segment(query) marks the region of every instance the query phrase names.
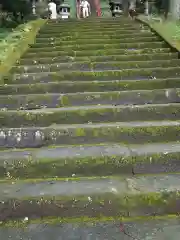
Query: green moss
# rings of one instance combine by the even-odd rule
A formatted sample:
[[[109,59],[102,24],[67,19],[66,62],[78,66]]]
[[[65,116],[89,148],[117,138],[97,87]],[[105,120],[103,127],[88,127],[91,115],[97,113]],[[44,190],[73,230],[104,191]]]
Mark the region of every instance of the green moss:
[[[148,54],[134,55],[130,54],[126,55],[122,55],[118,56],[119,55],[103,56],[96,56],[78,57],[74,58],[68,57],[58,57],[54,58],[46,57],[37,59],[36,57],[33,59],[23,58],[18,64],[18,66],[21,65],[21,66],[28,65],[42,64],[59,63],[63,60],[64,61],[65,59],[68,63],[72,63],[76,62],[80,63],[89,62],[106,62],[108,63],[110,61],[141,61],[146,60],[144,61],[159,60],[167,60],[176,59],[178,58],[178,54],[176,53],[157,53],[159,54],[153,53],[155,54]]]
[[[155,68],[142,68],[126,69],[110,71],[91,71],[87,72],[77,71],[67,72],[69,71],[54,72],[46,73],[46,74],[42,76],[41,74],[37,75],[38,74],[32,74],[33,78],[31,79],[32,83],[38,82],[42,80],[44,76],[49,78],[50,80],[55,82],[64,81],[76,81],[82,80],[86,81],[101,80],[105,81],[106,80],[110,81],[110,80],[127,78],[131,80],[139,79],[140,77],[143,78],[154,78],[152,77],[161,78],[170,77],[176,75],[174,74],[178,75],[180,72],[180,68],[178,67],[170,67],[164,68],[159,67]],[[4,79],[4,81],[10,83],[10,82],[17,83],[20,79],[21,83],[24,79],[24,82],[26,78],[25,76],[21,76],[15,75],[17,76],[10,76]]]
[[[101,217],[102,215],[115,218],[118,217],[136,216],[147,216],[147,210],[149,216],[153,216],[159,212],[163,215],[172,214],[176,214],[179,210],[179,206],[173,207],[178,203],[180,196],[179,192],[162,192],[160,193],[139,194],[125,195],[104,194],[98,195],[91,195],[91,202],[88,198],[88,195],[84,196],[60,196],[55,197],[49,196],[37,197],[33,198],[28,196],[23,199],[18,199],[18,217],[24,217],[23,212],[24,206],[29,208],[28,213],[30,213],[30,208],[33,213],[35,209],[39,210],[36,216],[37,218],[42,217],[47,215],[43,211],[44,207],[46,208],[46,212],[51,212],[51,216],[58,211],[59,214],[64,218],[70,217],[74,218],[87,216]],[[10,209],[16,202],[16,200],[10,200],[7,205]],[[17,212],[16,208],[12,213]],[[93,210],[96,209],[96,211]]]
[[[96,217],[83,216],[78,218],[74,218],[68,217],[70,218],[52,217],[46,217],[39,219],[31,219],[27,222],[21,221],[7,221],[0,223],[0,227],[5,227],[9,228],[10,227],[21,228],[25,228],[30,224],[46,224],[50,225],[63,224],[69,223],[76,224],[87,224],[87,226],[90,222],[92,225],[101,222],[105,223],[117,221],[125,223],[128,222],[142,222],[149,221],[147,222],[159,220],[160,221],[164,221],[174,219],[179,219],[179,215],[172,215],[154,216],[150,216],[130,217],[117,217],[119,216],[113,217],[111,216],[109,217],[101,215],[102,216]]]
[[[85,129],[81,128],[77,128],[75,131],[75,135],[79,137],[87,136],[86,135]]]
[[[117,35],[121,36],[125,34],[128,34],[132,36],[133,33],[137,33],[137,29],[131,30],[133,29],[116,29],[116,31],[113,30],[115,29],[104,29],[98,30],[91,28],[91,30],[89,31],[79,31],[73,30],[75,31],[66,31],[62,33],[61,33],[56,29],[52,29],[52,31],[46,31],[46,28],[43,33],[41,29],[41,31],[38,36],[40,37],[44,37],[49,38],[53,36],[54,37],[67,37],[65,36],[71,37],[76,36],[74,37],[79,37],[83,34],[85,36],[92,35],[90,34],[98,35],[102,35],[103,37],[103,34],[107,35],[111,34],[112,35]]]
[[[5,106],[11,109],[18,109],[21,107],[30,108],[40,108],[47,104],[51,104],[53,100],[53,96],[52,96],[48,94],[38,95],[34,95],[34,94],[32,95],[25,95],[21,96],[17,95],[11,95],[4,97],[5,96],[0,96],[0,103]],[[61,106],[61,102],[59,99],[59,105],[58,102],[58,96],[57,99],[57,105],[54,106],[57,107]],[[27,117],[31,117],[30,115]]]
[[[80,124],[92,122],[94,123],[103,122],[117,122],[129,121],[130,118],[132,122],[133,121],[144,121],[169,120],[179,120],[180,114],[180,105],[176,104],[169,105],[152,105],[140,106],[132,107],[134,106],[120,107],[109,107],[96,108],[74,109],[66,110],[68,109],[60,110],[51,110],[33,111],[0,111],[0,123],[1,127],[11,127],[32,126],[36,125],[44,127],[45,126],[49,126],[52,124]]]
[[[96,32],[103,32],[115,30],[118,31],[116,30],[122,31],[139,30],[141,29],[139,24],[125,25],[124,26],[116,23],[113,24],[113,21],[111,24],[107,24],[107,26],[105,23],[100,25],[94,24],[93,27],[89,25],[90,26],[86,25],[83,24],[79,25],[75,23],[72,25],[71,26],[66,24],[63,26],[62,24],[61,29],[62,29],[64,34],[71,33],[69,34],[83,33],[95,31]],[[55,26],[50,26],[46,25],[45,27],[41,29],[40,34],[55,33],[59,33],[59,29],[60,27],[59,25]],[[148,28],[146,27],[144,28],[148,30]]]
[[[85,67],[86,68],[90,71],[96,71],[96,70],[101,68],[103,69],[107,67],[107,66],[112,68],[112,69],[116,68],[117,70],[120,69],[142,68],[155,68],[162,67],[160,68],[167,67],[176,67],[180,66],[180,60],[178,59],[173,59],[169,60],[163,60],[143,61],[135,61],[137,62],[129,61],[117,61],[101,62],[94,62],[86,61],[82,63],[78,63],[74,62],[70,63],[67,63],[67,65],[55,63],[44,65],[43,71],[48,72],[52,72],[59,71],[62,69],[63,71],[68,70],[70,65],[73,69],[81,69]],[[25,73],[23,72],[29,73],[42,72],[42,69],[40,69],[40,65],[32,65],[28,67],[24,66],[17,66],[13,68],[13,72],[20,74]],[[24,69],[28,68],[27,69],[27,70]]]
[[[63,92],[67,93],[86,92],[99,92],[112,91],[135,90],[151,90],[155,89],[174,88],[180,88],[180,82],[178,78],[173,79],[169,78],[170,79],[156,79],[156,81],[152,80],[144,81],[145,80],[127,81],[120,80],[114,81],[88,81],[66,82],[67,83],[60,82],[56,82],[28,84],[24,84],[20,85],[16,84],[12,85],[6,85],[0,86],[0,93],[1,95],[16,94],[35,94],[52,93]]]
[[[93,50],[89,50],[79,51],[81,50],[74,51],[70,50],[70,49],[58,51],[52,51],[52,49],[48,52],[40,52],[42,51],[36,52],[27,52],[25,56],[22,58],[27,59],[35,58],[48,57],[52,58],[50,57],[67,56],[78,57],[97,56],[116,55],[121,55],[136,54],[136,55],[152,53],[168,53],[170,49],[166,48],[161,48],[159,47],[154,49],[148,48],[144,48],[136,50],[124,49],[109,49]]]
[[[34,48],[30,48],[28,52],[31,53],[36,53],[45,51],[46,52],[67,51],[72,50],[76,51],[87,50],[93,50],[108,49],[106,50],[113,49],[125,49],[129,48],[130,49],[135,48],[142,49],[147,48],[151,48],[155,49],[157,48],[161,48],[166,45],[162,42],[153,42],[147,43],[149,42],[145,42],[141,43],[127,43],[109,44],[86,44],[84,45],[75,43],[75,45],[64,45],[58,46],[56,45],[52,47],[44,47]]]
[[[141,37],[133,38],[135,37],[130,38],[126,38],[122,40],[120,39],[102,39],[94,38],[96,39],[91,39],[91,44],[117,44],[123,42],[129,43],[134,42],[139,42],[143,41],[145,42],[149,42],[153,41],[158,40],[158,37],[154,36],[150,36],[151,37]],[[89,44],[89,39],[82,39],[68,40],[64,39],[60,38],[62,39],[56,39],[52,41],[56,46],[63,46],[69,44],[67,45],[85,44]],[[33,45],[33,48],[45,47],[49,47],[49,46],[51,42],[49,39],[45,40],[41,42],[39,41]]]
[[[1,179],[5,177],[6,172],[9,172],[11,178],[20,179],[35,179],[39,178],[66,177],[74,176],[75,178],[80,177],[103,176],[125,174],[132,174],[132,168],[136,166],[136,164],[152,164],[159,163],[161,164],[170,163],[172,159],[175,161],[179,161],[180,157],[180,152],[174,153],[163,153],[146,155],[130,156],[113,156],[91,157],[84,157],[80,156],[73,158],[67,158],[47,159],[49,158],[39,159],[31,156],[28,160],[15,160],[11,163],[8,163],[7,168],[1,167],[0,171],[0,175]]]
[[[166,89],[161,89],[163,90],[145,91],[140,91],[142,90],[134,91],[127,91],[111,92],[97,93],[91,94],[93,93],[79,94],[70,94],[64,95],[61,99],[61,104],[62,106],[85,105],[102,104],[106,103],[107,104],[116,103],[121,104],[121,100],[124,104],[124,99],[128,99],[128,97],[132,99],[137,99],[142,103],[149,103],[147,102],[154,103],[154,104],[160,101],[163,103],[163,101],[166,102],[167,98],[165,92],[166,94]],[[2,98],[0,98],[0,103],[1,102],[5,102],[5,98],[1,101]],[[178,95],[178,90],[179,89],[175,90]],[[36,97],[34,101],[36,102]],[[156,98],[157,99],[159,100],[157,102]]]
[[[69,100],[68,96],[64,95],[63,95],[60,100],[60,104],[63,106],[65,106],[69,105]]]
[[[165,126],[139,127],[128,127],[115,125],[110,127],[106,126],[102,127],[96,127],[96,126],[88,128],[88,127],[73,128],[69,127],[66,128],[67,132],[64,134],[64,129],[52,128],[48,128],[43,130],[45,136],[50,136],[52,131],[56,133],[57,139],[56,138],[57,143],[62,141],[66,144],[74,144],[81,143],[83,137],[84,141],[91,143],[103,141],[104,142],[110,142],[114,143],[116,142],[126,144],[131,144],[135,143],[139,144],[143,143],[168,142],[177,141],[179,140],[177,132],[180,131],[180,126]],[[80,115],[83,116],[83,110]]]
[[[58,40],[65,41],[75,41],[81,39],[82,41],[82,39],[87,41],[87,39],[91,40],[89,42],[94,39],[100,38],[112,40],[116,39],[120,41],[120,40],[122,37],[122,35],[116,34],[118,33],[114,34],[103,33],[103,36],[102,33],[95,33],[97,34],[91,33],[91,34],[85,35],[81,35],[81,37],[74,35],[64,35],[53,36],[53,40],[52,41],[52,36],[40,36],[38,35],[36,39],[36,43],[40,43],[50,41],[50,42]],[[134,33],[133,36],[134,37],[140,38],[141,37],[151,37],[156,35],[151,32],[143,32],[143,35],[142,32],[136,32],[138,33]],[[123,39],[127,39],[132,38],[132,34],[130,33],[126,33],[124,34],[123,35]]]
[[[1,62],[0,67],[1,77],[7,74],[8,72],[15,63],[29,47],[29,44],[33,43],[36,35],[40,28],[45,22],[45,20],[43,20],[39,19],[41,20],[36,20],[29,23],[18,26],[12,34],[13,35],[14,33],[14,42],[13,47],[9,47],[8,53],[7,51],[6,54],[6,58]],[[21,35],[19,39],[18,40],[16,34],[20,34],[21,32]],[[8,44],[8,38],[12,43],[12,39],[9,39],[10,34],[6,40]],[[31,27],[31,30],[27,29],[27,27]]]

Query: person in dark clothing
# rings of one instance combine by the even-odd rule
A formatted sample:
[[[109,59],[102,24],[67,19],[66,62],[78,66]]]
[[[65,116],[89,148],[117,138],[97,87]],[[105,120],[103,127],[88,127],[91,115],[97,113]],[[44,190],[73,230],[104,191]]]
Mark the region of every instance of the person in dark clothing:
[[[110,10],[113,18],[114,16],[115,18],[115,14],[114,11],[115,5],[113,1],[111,0],[109,2],[109,4]]]

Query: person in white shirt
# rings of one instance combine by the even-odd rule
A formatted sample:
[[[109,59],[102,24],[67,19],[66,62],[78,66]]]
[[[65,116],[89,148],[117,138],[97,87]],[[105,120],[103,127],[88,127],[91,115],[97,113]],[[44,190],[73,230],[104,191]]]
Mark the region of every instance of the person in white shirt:
[[[80,5],[81,9],[82,7],[82,14],[83,18],[85,18],[89,16],[90,12],[90,5],[88,1],[86,0],[82,0],[82,1]]]
[[[49,1],[48,6],[48,8],[50,12],[50,19],[57,19],[57,6],[56,5],[53,1]]]

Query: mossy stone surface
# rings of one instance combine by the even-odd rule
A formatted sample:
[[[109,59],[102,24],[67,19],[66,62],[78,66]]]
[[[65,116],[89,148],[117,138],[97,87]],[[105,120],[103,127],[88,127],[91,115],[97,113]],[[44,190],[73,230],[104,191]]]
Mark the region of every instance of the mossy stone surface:
[[[29,73],[35,73],[50,72],[61,71],[59,70],[66,71],[64,70],[78,71],[82,70],[83,71],[95,71],[106,70],[104,71],[111,70],[119,70],[124,69],[145,68],[156,68],[161,67],[159,68],[168,67],[179,67],[180,63],[180,59],[174,59],[172,60],[161,60],[145,61],[147,62],[141,61],[135,61],[137,62],[131,61],[127,62],[123,61],[118,61],[98,62],[93,62],[85,61],[82,63],[70,63],[72,62],[66,63],[55,63],[43,65],[39,64],[28,66],[30,65],[24,66],[19,66],[12,68],[12,72],[14,72],[18,74]]]
[[[43,217],[53,217],[61,215],[62,218],[72,217],[76,218],[81,216],[98,217],[102,215],[109,217],[116,217],[123,216],[121,217],[136,216],[146,216],[148,211],[148,216],[154,216],[154,214],[161,215],[175,214],[179,209],[178,205],[179,197],[179,192],[171,192],[169,193],[163,192],[159,194],[155,193],[150,194],[134,195],[120,197],[109,194],[96,196],[91,196],[91,201],[88,200],[87,196],[78,197],[74,196],[68,198],[68,197],[63,198],[62,195],[59,199],[45,196],[41,198],[28,198],[25,200],[15,200],[7,201],[6,204],[0,204],[5,214],[8,210],[9,213],[6,218],[6,220],[20,219],[25,216],[32,219],[36,210],[36,218]],[[19,206],[19,207],[12,210],[12,206],[15,204]],[[3,221],[3,216],[1,216],[0,220]],[[5,205],[7,206],[5,211]],[[92,210],[96,208],[96,211]]]
[[[5,220],[20,220],[25,217],[39,222],[39,218],[61,217],[62,221],[70,218],[74,221],[84,218],[97,219],[101,217],[110,219],[119,218],[139,218],[143,219],[157,215],[161,217],[168,216],[175,216],[180,210],[179,203],[180,197],[177,184],[178,175],[180,171],[179,122],[180,116],[179,91],[180,85],[179,76],[180,72],[178,54],[160,37],[146,27],[123,17],[119,19],[108,19],[98,18],[79,21],[73,20],[53,22],[49,21],[42,27],[33,43],[29,47],[27,51],[3,80],[4,84],[0,86],[0,127],[0,184],[1,196],[0,209],[4,212],[0,216],[3,225]],[[62,183],[75,183],[70,191],[69,185],[64,189],[53,190],[53,179]],[[49,190],[37,190],[38,184],[48,184]],[[159,183],[164,183],[155,187],[155,182],[148,183],[150,176],[153,182],[156,177]],[[101,178],[106,180],[111,178],[111,182],[106,182],[103,186],[99,184]],[[140,189],[128,182],[137,179]],[[92,192],[86,188],[85,181],[90,181]],[[121,191],[126,178],[128,191]],[[175,180],[175,184],[164,189],[166,185],[171,184],[170,176]],[[96,181],[96,186],[92,187],[92,181]],[[85,184],[78,188],[80,182]],[[116,179],[120,179],[117,186]]]
[[[70,81],[60,82],[38,83],[21,84],[21,85],[17,84],[11,85],[0,85],[0,94],[3,95],[9,94],[7,95],[28,94],[32,94],[55,93],[60,92],[65,93],[88,92],[99,92],[114,91],[143,90],[147,90],[171,88],[180,88],[180,83],[179,79],[175,78],[167,78],[169,79],[163,78],[165,79],[156,79],[156,82],[152,79],[145,81],[139,79],[135,81],[122,80],[102,81],[78,81],[74,82]]]
[[[74,158],[59,158],[55,159],[47,158],[38,158],[29,156],[29,159],[19,159],[9,162],[8,160],[6,165],[0,167],[0,178],[3,179],[7,178],[14,179],[30,179],[60,177],[81,177],[104,176],[111,176],[116,175],[120,176],[127,175],[132,176],[132,174],[147,174],[164,173],[164,168],[166,168],[167,172],[174,173],[179,172],[180,166],[179,157],[180,159],[180,152],[169,153],[165,153],[143,154],[142,155],[132,154],[132,156],[127,156],[123,155],[88,157],[77,156]]]
[[[36,125],[41,126],[48,126],[53,123],[54,124],[81,124],[91,122],[95,123],[102,122],[129,121],[127,120],[135,121],[146,121],[150,120],[154,121],[165,120],[178,120],[180,116],[180,105],[178,104],[170,105],[148,105],[143,107],[139,106],[115,107],[110,106],[108,107],[96,107],[76,109],[71,110],[65,109],[49,110],[45,110],[37,111],[39,110],[31,111],[4,111],[0,112],[0,121],[1,127],[11,127],[32,126]]]

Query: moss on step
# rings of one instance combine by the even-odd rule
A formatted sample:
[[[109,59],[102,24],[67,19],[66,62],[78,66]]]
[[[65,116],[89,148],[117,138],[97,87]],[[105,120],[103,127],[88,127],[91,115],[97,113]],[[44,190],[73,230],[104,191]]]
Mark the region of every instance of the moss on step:
[[[0,95],[21,94],[32,94],[55,93],[60,92],[65,93],[88,92],[101,92],[112,91],[135,90],[151,90],[155,89],[174,88],[180,88],[180,79],[176,78],[170,78],[168,79],[151,79],[147,81],[142,80],[130,81],[117,80],[111,81],[91,81],[63,82],[36,83],[34,84],[25,84],[17,85],[19,84],[9,85],[0,85]]]
[[[136,29],[134,30],[123,29],[121,30],[117,29],[115,32],[114,29],[106,29],[99,31],[101,30],[95,30],[92,28],[91,27],[91,31],[86,31],[88,30],[82,31],[66,31],[65,33],[63,32],[52,31],[54,30],[47,32],[49,31],[45,31],[43,34],[42,32],[38,34],[38,37],[46,37],[46,38],[50,37],[54,36],[52,37],[68,36],[81,37],[82,34],[87,36],[88,35],[92,35],[90,34],[97,35],[101,35],[103,36],[105,34],[110,35],[117,35],[121,36],[125,34],[125,35],[128,34],[134,35],[132,34],[139,32],[139,34],[149,32],[147,33],[151,33],[150,31],[146,30],[140,30],[140,31]]]
[[[170,77],[171,78],[176,77],[178,76],[180,72],[180,68],[178,67],[174,67],[164,68],[159,67],[155,68],[137,68],[131,69],[113,70],[103,70],[105,71],[100,70],[96,71],[72,71],[70,72],[66,70],[64,71],[39,73],[37,76],[37,73],[22,74],[18,74],[10,75],[4,78],[4,82],[7,83],[11,83],[15,84],[20,83],[30,83],[43,82],[47,82],[72,81],[94,81],[92,80],[98,81],[102,80],[103,81],[118,80],[122,79],[123,80],[132,80],[136,81],[136,79],[142,79],[146,80],[160,78],[166,78]]]
[[[140,27],[140,25],[139,23],[134,21],[133,24],[130,20],[130,22],[126,22],[114,21],[106,21],[98,22],[96,17],[96,21],[90,22],[85,22],[79,21],[75,22],[75,21],[70,23],[70,22],[63,23],[65,22],[59,23],[51,24],[47,22],[46,25],[44,25],[42,29],[47,29],[45,28],[52,29],[52,28],[59,29],[71,29],[77,27],[77,29],[80,28],[86,29],[87,28],[92,28],[92,25],[96,27],[108,27],[108,28],[112,26],[117,27],[131,27],[133,26]],[[149,27],[144,27],[147,28]]]
[[[158,42],[153,42],[129,43],[108,44],[86,44],[64,45],[59,46],[55,45],[47,47],[31,48],[28,51],[28,53],[32,53],[36,52],[38,55],[38,52],[44,52],[63,51],[67,51],[71,50],[72,51],[91,50],[98,50],[105,49],[103,50],[114,49],[136,49],[140,50],[146,48],[151,48],[153,49],[167,47],[167,46],[168,45],[161,41],[156,41]]]
[[[124,42],[128,43],[132,43],[137,41],[138,42],[152,42],[160,40],[158,37],[154,36],[149,36],[151,37],[145,37],[129,38],[117,39],[91,39],[91,44],[103,44],[101,45],[108,44],[116,44]],[[85,44],[89,44],[89,40],[87,39],[77,39],[73,41],[73,40],[53,39],[55,40],[49,40],[35,43],[34,45],[33,43],[33,48],[46,47],[60,45],[58,46],[70,45]]]
[[[90,196],[62,196],[58,197],[46,196],[36,198],[28,197],[28,195],[26,199],[10,200],[0,204],[3,211],[5,214],[8,210],[9,215],[8,213],[5,218],[4,215],[0,217],[0,220],[12,220],[21,219],[25,216],[29,218],[34,218],[34,210],[36,213],[35,218],[50,217],[56,217],[60,216],[63,218],[69,218],[67,217],[76,218],[86,216],[92,217],[96,218],[101,216],[114,217],[137,217],[154,216],[159,215],[161,216],[171,214],[177,214],[180,209],[179,203],[180,196],[179,192],[167,192],[165,191],[160,193],[139,194],[127,195],[122,195],[106,194]],[[13,207],[18,205],[18,207]]]
[[[129,54],[123,55],[119,55],[99,56],[74,57],[66,56],[61,56],[53,58],[49,57],[40,58],[36,58],[36,57],[31,59],[21,58],[21,60],[19,61],[17,61],[17,66],[22,65],[31,65],[42,64],[61,63],[72,63],[77,62],[75,63],[88,62],[100,62],[119,61],[143,61],[162,60],[173,60],[178,59],[178,53],[156,53],[152,54],[148,53],[150,54],[146,54],[136,55],[138,54],[133,55]]]
[[[172,103],[174,97],[174,102],[178,102],[178,101],[180,94],[180,89],[172,90],[174,89],[161,89],[163,90],[141,91],[142,90],[135,91],[129,91],[109,92],[93,93],[75,94],[69,95],[71,94],[63,95],[62,96],[60,101],[60,105],[63,106],[83,105],[102,104],[112,103],[115,104],[132,103],[135,105],[139,102],[146,104],[149,103],[166,103],[168,100],[167,93],[171,94],[171,99]],[[0,103],[2,98],[1,96],[0,101]],[[14,101],[13,98],[12,96],[12,101]],[[4,100],[5,103],[5,97],[3,100]]]
[[[143,107],[139,106],[114,107],[100,107],[102,108],[97,107],[91,108],[70,110],[66,109],[62,110],[57,110],[31,111],[27,112],[21,111],[8,111],[0,112],[0,123],[1,127],[11,127],[32,126],[36,125],[41,126],[47,126],[53,123],[60,124],[78,124],[91,122],[95,123],[100,122],[130,121],[128,120],[131,119],[131,121],[135,121],[162,120],[178,120],[180,117],[180,104],[173,104],[169,105],[148,105]]]
[[[72,27],[67,27],[61,28],[61,32],[63,31],[64,34],[81,34],[79,33],[85,34],[91,32],[104,32],[109,31],[107,32],[116,31],[120,31],[124,32],[131,31],[140,31],[142,30],[140,25],[124,26],[119,25],[119,28],[117,25],[97,26],[96,25],[92,27]],[[44,34],[55,34],[60,33],[60,29],[56,27],[47,27],[43,29],[42,28],[39,32],[39,35]],[[143,31],[147,31],[149,30],[148,27],[144,27]]]
[[[78,218],[74,218],[68,217],[69,218],[53,217],[46,217],[38,219],[29,219],[28,221],[20,220],[10,221],[12,220],[6,221],[4,221],[0,223],[0,227],[9,228],[26,228],[31,224],[46,224],[50,225],[63,224],[69,223],[79,225],[83,224],[83,226],[89,225],[89,224],[93,225],[97,223],[102,223],[100,222],[107,223],[117,222],[124,223],[136,223],[156,221],[163,221],[161,222],[168,220],[178,220],[179,218],[178,214],[170,214],[172,215],[167,215],[157,216],[159,215],[153,216],[149,216],[129,217],[117,216],[113,217],[109,217],[101,215],[99,217],[95,217],[83,216]]]
[[[122,37],[126,39],[128,38],[132,38],[132,34],[130,33],[123,34],[123,36],[119,34],[115,34],[111,33],[110,36],[108,33],[101,35],[103,34],[98,33],[94,34],[95,33],[90,33],[92,34],[81,35],[81,37],[80,37],[76,35],[67,35],[65,36],[60,34],[56,36],[37,36],[36,39],[36,43],[46,42],[50,41],[51,42],[57,40],[66,41],[71,40],[69,41],[76,40],[77,40],[81,38],[81,40],[85,40],[98,39],[102,39],[102,35],[103,37],[103,39],[111,39],[109,40],[118,39],[122,39]],[[133,33],[133,37],[149,37],[156,36],[156,35],[150,32],[136,32],[138,33]]]
[[[12,68],[12,72],[20,74],[27,73],[32,73],[53,72],[63,70],[63,71],[68,70],[74,71],[82,69],[83,70],[93,71],[100,70],[110,70],[108,69],[114,70],[124,69],[145,68],[155,68],[159,67],[163,68],[168,67],[176,67],[180,66],[180,60],[178,59],[173,59],[171,60],[163,60],[143,61],[123,61],[117,62],[119,61],[112,62],[114,61],[104,62],[91,62],[85,61],[82,63],[56,63],[44,65],[37,64],[35,65],[19,66],[15,66]]]
[[[71,106],[94,105],[99,104],[97,105],[110,104],[129,104],[133,103],[134,105],[141,104],[152,104],[180,102],[180,89],[175,89],[150,90],[142,91],[144,90],[132,91],[120,91],[116,92],[112,91],[107,92],[101,92],[95,93],[97,92],[74,94],[42,94],[38,95],[35,90],[35,94],[27,95],[12,95],[0,96],[0,105],[2,108],[5,107],[9,109],[30,109],[43,108],[44,106],[58,108],[58,107]],[[57,93],[59,91],[56,89]]]
[[[12,140],[16,135],[19,131],[22,135],[26,133],[26,143],[22,137],[21,143],[14,141],[13,147],[17,147],[23,143],[23,147],[32,147],[32,141],[31,139],[34,135],[34,147],[42,146],[57,145],[61,144],[66,145],[81,144],[85,142],[92,144],[104,142],[105,143],[110,143],[133,144],[140,144],[164,142],[174,142],[179,140],[178,132],[180,132],[180,126],[173,125],[141,127],[136,126],[134,127],[127,127],[119,125],[113,126],[108,126],[108,123],[107,126],[95,126],[89,127],[85,126],[75,128],[68,126],[66,128],[56,127],[50,127],[43,129],[37,127],[37,128],[26,129],[26,128],[11,130]],[[36,140],[35,135],[35,131],[39,131],[44,137],[44,139]],[[12,146],[11,141],[6,140],[6,147]],[[4,129],[0,129],[8,136],[9,129]],[[8,138],[10,139],[10,135]]]
[[[15,63],[29,47],[30,46],[28,45],[33,43],[36,35],[40,28],[45,22],[44,20],[37,20],[21,25],[16,28],[13,33],[9,34],[9,35],[4,41],[4,48],[6,52],[1,54],[3,58],[3,59],[0,64],[1,80],[3,84],[3,81],[2,76],[6,75],[7,73]]]
[[[32,126],[36,125],[41,126],[47,126],[53,124],[80,124],[92,122],[94,123],[101,122],[129,121],[130,118],[132,122],[133,121],[137,121],[160,120],[178,120],[180,117],[180,104],[169,104],[167,105],[155,105],[137,106],[115,107],[99,107],[70,110],[66,109],[62,110],[55,110],[31,111],[4,111],[0,112],[0,123],[1,127],[13,127]]]
[[[163,153],[144,155],[120,156],[116,156],[86,157],[78,156],[75,158],[68,158],[46,159],[48,158],[41,159],[37,159],[30,156],[27,160],[15,160],[11,163],[7,161],[6,166],[0,166],[0,179],[6,178],[8,173],[8,178],[13,179],[35,179],[39,178],[66,177],[84,177],[99,176],[122,175],[127,174],[132,175],[133,168],[134,168],[139,164],[146,167],[143,174],[150,173],[149,167],[155,164],[161,164],[162,166],[172,164],[172,160],[177,163],[180,158],[180,152],[170,153]]]
[[[42,58],[43,57],[57,57],[62,56],[79,57],[98,56],[118,55],[126,55],[131,54],[138,55],[145,54],[149,54],[156,53],[154,54],[163,53],[169,53],[171,49],[167,48],[154,48],[156,49],[149,48],[145,48],[143,49],[109,49],[103,50],[105,49],[99,50],[85,50],[81,51],[77,50],[75,51],[71,50],[65,51],[52,51],[52,49],[48,52],[41,52],[39,51],[38,53],[28,52],[23,56],[23,59]]]
[[[75,22],[72,24],[70,24],[67,22],[63,24],[58,23],[54,24],[47,24],[41,29],[43,30],[48,29],[60,29],[64,30],[71,29],[69,30],[73,29],[74,30],[75,28],[79,30],[80,29],[92,29],[92,23],[88,23],[84,22],[85,23],[79,22]],[[106,28],[110,28],[111,26],[117,29],[118,27],[121,28],[140,28],[141,30],[141,24],[140,24],[136,22],[130,23],[132,22],[126,23],[119,24],[121,23],[117,21],[111,22],[113,21],[108,21],[110,22],[95,22],[93,23],[93,27],[98,28],[102,28],[102,27]],[[144,26],[144,29],[150,29],[146,26]]]

